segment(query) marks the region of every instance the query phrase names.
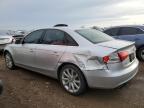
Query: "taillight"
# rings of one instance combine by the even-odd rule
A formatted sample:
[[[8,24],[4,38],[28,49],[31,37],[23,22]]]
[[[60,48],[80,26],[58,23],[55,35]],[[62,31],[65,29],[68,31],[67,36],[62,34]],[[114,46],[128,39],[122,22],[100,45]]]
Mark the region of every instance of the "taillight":
[[[118,53],[118,55],[121,61],[124,61],[128,56],[128,52],[126,51],[122,51]]]
[[[110,57],[109,56],[105,56],[104,58],[103,56],[103,61],[104,63],[108,63],[110,59]]]
[[[128,56],[128,52],[126,51],[122,51],[117,53],[112,53],[112,54],[108,56],[104,56],[103,58],[103,62],[107,64],[108,63],[116,63],[121,61],[121,62],[125,60]]]

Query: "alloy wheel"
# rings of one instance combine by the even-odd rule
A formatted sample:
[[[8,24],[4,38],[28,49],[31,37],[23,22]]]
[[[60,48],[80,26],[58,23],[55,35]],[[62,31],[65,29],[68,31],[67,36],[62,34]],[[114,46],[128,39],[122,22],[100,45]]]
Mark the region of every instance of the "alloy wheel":
[[[78,74],[74,69],[70,68],[67,68],[63,70],[62,75],[62,83],[65,89],[71,93],[75,93],[80,89],[81,85],[81,83],[80,78]]]
[[[13,64],[12,58],[11,58],[9,54],[6,54],[5,58],[6,64],[8,68],[12,68]]]

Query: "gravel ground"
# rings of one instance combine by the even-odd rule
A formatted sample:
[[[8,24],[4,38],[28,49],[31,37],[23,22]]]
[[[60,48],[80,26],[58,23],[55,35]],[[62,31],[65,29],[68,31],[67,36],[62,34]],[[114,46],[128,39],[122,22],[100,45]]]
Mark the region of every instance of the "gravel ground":
[[[77,97],[70,95],[63,90],[60,85],[58,81],[42,75],[23,69],[19,68],[16,68],[16,70],[10,70],[5,67],[5,63],[3,58],[1,56],[0,59],[0,79],[2,79],[4,83],[4,90],[3,95],[0,96],[0,108],[144,108],[144,63],[140,63],[139,70],[139,71],[136,77],[129,82],[128,84],[121,88],[119,88],[112,90],[102,90],[98,89],[88,90],[87,93],[81,96]]]

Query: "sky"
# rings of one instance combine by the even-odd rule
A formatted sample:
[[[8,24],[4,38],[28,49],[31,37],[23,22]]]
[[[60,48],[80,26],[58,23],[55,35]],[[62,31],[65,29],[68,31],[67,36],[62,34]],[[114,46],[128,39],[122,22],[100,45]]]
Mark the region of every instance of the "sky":
[[[31,29],[44,28],[51,27],[56,24],[62,23],[67,24],[72,27],[91,26],[96,26],[105,27],[118,25],[137,24],[144,24],[144,0],[0,0],[0,29],[9,29],[13,30],[18,29],[27,29],[25,30]]]

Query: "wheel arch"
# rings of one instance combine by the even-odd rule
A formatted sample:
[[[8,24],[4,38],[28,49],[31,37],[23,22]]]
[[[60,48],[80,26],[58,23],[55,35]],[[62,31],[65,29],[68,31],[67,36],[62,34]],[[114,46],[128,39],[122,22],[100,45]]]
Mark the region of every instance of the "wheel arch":
[[[6,53],[9,53],[11,56],[13,60],[14,63],[14,60],[12,52],[10,52],[10,51],[6,49],[5,51],[4,49],[3,55],[5,58]]]
[[[4,57],[6,53],[6,52],[10,53],[12,57],[13,55],[13,49],[12,48],[8,46],[8,47],[5,48],[3,52]]]
[[[144,61],[144,59],[142,59],[142,57],[140,55],[140,51],[143,47],[144,49],[144,45],[140,45],[142,46],[137,47],[136,51],[136,55],[137,57],[140,61]]]
[[[86,77],[82,71],[76,64],[68,62],[65,62],[63,63],[58,67],[57,72],[57,77],[59,81],[60,72],[63,66],[68,65],[72,65],[78,68],[83,76],[87,86],[88,86],[88,84],[86,78]]]
[[[144,43],[143,45],[141,45],[137,47],[137,52],[140,48],[144,47]]]
[[[3,55],[5,58],[6,53],[10,53],[11,55],[10,51],[6,50],[4,50]]]

